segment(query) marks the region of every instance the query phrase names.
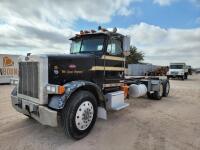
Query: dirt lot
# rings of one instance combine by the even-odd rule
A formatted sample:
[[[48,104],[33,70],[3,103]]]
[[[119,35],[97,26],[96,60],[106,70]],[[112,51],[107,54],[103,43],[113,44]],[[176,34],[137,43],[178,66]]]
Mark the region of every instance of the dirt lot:
[[[194,149],[199,150],[200,148],[200,76],[194,75],[186,81],[171,80],[171,92],[169,98],[163,98],[162,101],[154,101],[143,98],[130,100],[130,107],[121,111],[109,113],[108,119],[107,121],[99,119],[91,133],[85,138],[79,141],[75,141],[65,137],[62,129],[58,128],[53,128],[41,125],[35,121],[30,119],[17,112],[12,108],[9,95],[11,91],[12,87],[7,85],[0,85],[0,150],[9,149],[25,150],[58,149],[91,150],[102,149],[106,150],[111,149],[116,150],[120,149],[127,150],[186,150]]]

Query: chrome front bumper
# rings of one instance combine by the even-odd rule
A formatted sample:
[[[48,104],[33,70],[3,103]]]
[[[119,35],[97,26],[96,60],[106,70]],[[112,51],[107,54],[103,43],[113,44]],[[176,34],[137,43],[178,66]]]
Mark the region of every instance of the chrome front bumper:
[[[19,112],[24,114],[30,116],[39,122],[44,125],[46,125],[54,127],[58,126],[58,124],[57,111],[52,110],[47,107],[34,103],[24,99],[18,98],[17,96],[11,95],[12,106]]]

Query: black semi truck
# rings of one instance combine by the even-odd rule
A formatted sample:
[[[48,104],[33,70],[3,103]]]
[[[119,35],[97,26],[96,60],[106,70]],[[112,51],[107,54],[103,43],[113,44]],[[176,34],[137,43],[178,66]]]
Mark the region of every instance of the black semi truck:
[[[11,94],[12,105],[17,111],[36,120],[42,124],[54,127],[58,126],[60,123],[63,127],[65,133],[75,139],[80,139],[84,137],[90,132],[94,125],[97,117],[106,118],[106,112],[110,109],[115,110],[119,110],[128,106],[128,104],[123,100],[128,97],[137,97],[146,95],[151,99],[155,99],[159,100],[164,96],[168,95],[170,86],[168,80],[157,77],[131,77],[125,76],[126,65],[125,56],[128,56],[130,45],[130,37],[117,33],[116,27],[111,31],[99,27],[98,31],[82,31],[70,39],[72,41],[71,45],[70,54],[56,55],[49,54],[33,55],[28,55],[19,59],[19,80],[10,80],[15,86]]]

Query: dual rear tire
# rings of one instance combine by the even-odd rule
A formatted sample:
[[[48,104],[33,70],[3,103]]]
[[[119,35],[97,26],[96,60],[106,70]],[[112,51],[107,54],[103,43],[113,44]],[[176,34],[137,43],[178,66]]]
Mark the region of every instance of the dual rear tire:
[[[147,92],[147,94],[148,98],[156,100],[161,100],[163,96],[164,97],[167,97],[169,93],[170,89],[170,85],[169,80],[163,80],[159,87],[159,91],[155,91],[154,93]]]

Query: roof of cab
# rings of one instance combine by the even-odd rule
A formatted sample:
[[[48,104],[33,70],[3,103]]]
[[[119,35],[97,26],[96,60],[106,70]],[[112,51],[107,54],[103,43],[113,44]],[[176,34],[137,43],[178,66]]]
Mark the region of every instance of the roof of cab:
[[[80,31],[80,34],[76,34],[75,36],[70,38],[69,40],[73,40],[80,39],[82,37],[90,37],[91,35],[91,37],[95,35],[96,36],[100,35],[113,36],[118,36],[123,37],[125,36],[121,34],[116,32],[112,32],[107,30],[108,31],[100,31],[102,30],[98,31],[93,31],[92,33],[92,29],[91,31]]]

